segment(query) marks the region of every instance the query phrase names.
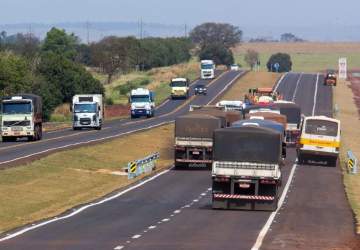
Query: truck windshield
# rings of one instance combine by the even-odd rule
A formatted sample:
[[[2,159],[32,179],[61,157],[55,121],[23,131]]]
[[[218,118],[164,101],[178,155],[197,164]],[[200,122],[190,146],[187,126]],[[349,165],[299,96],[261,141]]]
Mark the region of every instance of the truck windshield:
[[[201,67],[201,69],[213,69],[213,64],[202,64]]]
[[[137,95],[135,96],[131,96],[131,103],[149,102],[150,100],[149,96],[147,95]]]
[[[335,122],[323,120],[307,120],[305,130],[306,133],[309,134],[317,135],[328,136],[336,137],[338,134],[338,124]]]
[[[172,82],[171,83],[171,87],[186,87],[187,86],[187,82],[181,81],[174,81]]]
[[[2,106],[3,106],[2,110],[3,114],[27,114],[31,113],[31,102],[3,102]]]
[[[75,104],[74,107],[74,112],[77,113],[96,113],[97,111],[96,106],[97,108],[96,104]]]

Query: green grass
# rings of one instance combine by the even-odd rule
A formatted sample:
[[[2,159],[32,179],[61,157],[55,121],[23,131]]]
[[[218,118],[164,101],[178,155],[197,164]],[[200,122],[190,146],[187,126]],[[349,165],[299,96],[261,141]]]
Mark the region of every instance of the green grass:
[[[157,128],[130,135],[97,145],[84,147],[67,151],[56,153],[26,165],[1,171],[0,180],[0,232],[38,220],[57,215],[79,204],[85,203],[107,194],[115,190],[131,183],[126,176],[111,175],[111,171],[120,171],[126,166],[127,162],[138,159],[157,151],[160,152],[160,159],[157,164],[158,170],[170,166],[172,159],[173,124]]]
[[[169,93],[171,92],[171,87],[170,89],[169,83],[162,83],[156,87],[154,91],[155,91],[155,104],[158,105],[162,103],[163,101],[169,97]]]
[[[352,53],[290,53],[291,58],[293,63],[292,71],[299,72],[318,72],[327,69],[338,69],[338,61],[339,57],[347,57],[348,61],[348,68],[359,68],[360,64],[360,54]],[[261,70],[267,71],[266,64],[271,55],[270,53],[261,53],[260,56],[261,66]],[[248,67],[244,60],[244,55],[235,55],[235,59],[237,63],[241,64],[243,66]]]

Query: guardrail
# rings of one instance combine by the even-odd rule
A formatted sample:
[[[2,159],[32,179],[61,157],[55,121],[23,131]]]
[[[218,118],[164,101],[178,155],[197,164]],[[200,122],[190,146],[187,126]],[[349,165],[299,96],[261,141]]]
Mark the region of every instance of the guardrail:
[[[347,153],[347,159],[346,166],[347,164],[348,173],[353,174],[357,174],[358,172],[358,161],[356,157],[350,149]]]
[[[128,179],[132,179],[140,175],[145,173],[149,173],[153,171],[156,167],[156,160],[159,159],[160,155],[159,152],[156,152],[142,159],[141,159],[134,161],[128,163],[127,168],[128,175]]]

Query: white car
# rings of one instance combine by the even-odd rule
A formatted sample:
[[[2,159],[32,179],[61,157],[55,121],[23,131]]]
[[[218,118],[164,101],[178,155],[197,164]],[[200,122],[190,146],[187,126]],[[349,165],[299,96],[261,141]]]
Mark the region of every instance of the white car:
[[[230,70],[238,71],[239,69],[239,65],[235,64],[233,64],[230,66]]]

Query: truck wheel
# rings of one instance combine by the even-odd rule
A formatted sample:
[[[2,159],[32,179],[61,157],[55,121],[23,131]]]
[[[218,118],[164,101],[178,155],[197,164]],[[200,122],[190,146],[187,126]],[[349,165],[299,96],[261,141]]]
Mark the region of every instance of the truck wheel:
[[[103,128],[100,126],[96,127],[95,126],[95,130],[101,130]]]
[[[9,142],[9,138],[7,137],[2,137],[2,142]]]
[[[42,126],[39,126],[39,135],[38,140],[41,140],[43,135],[42,130]]]

